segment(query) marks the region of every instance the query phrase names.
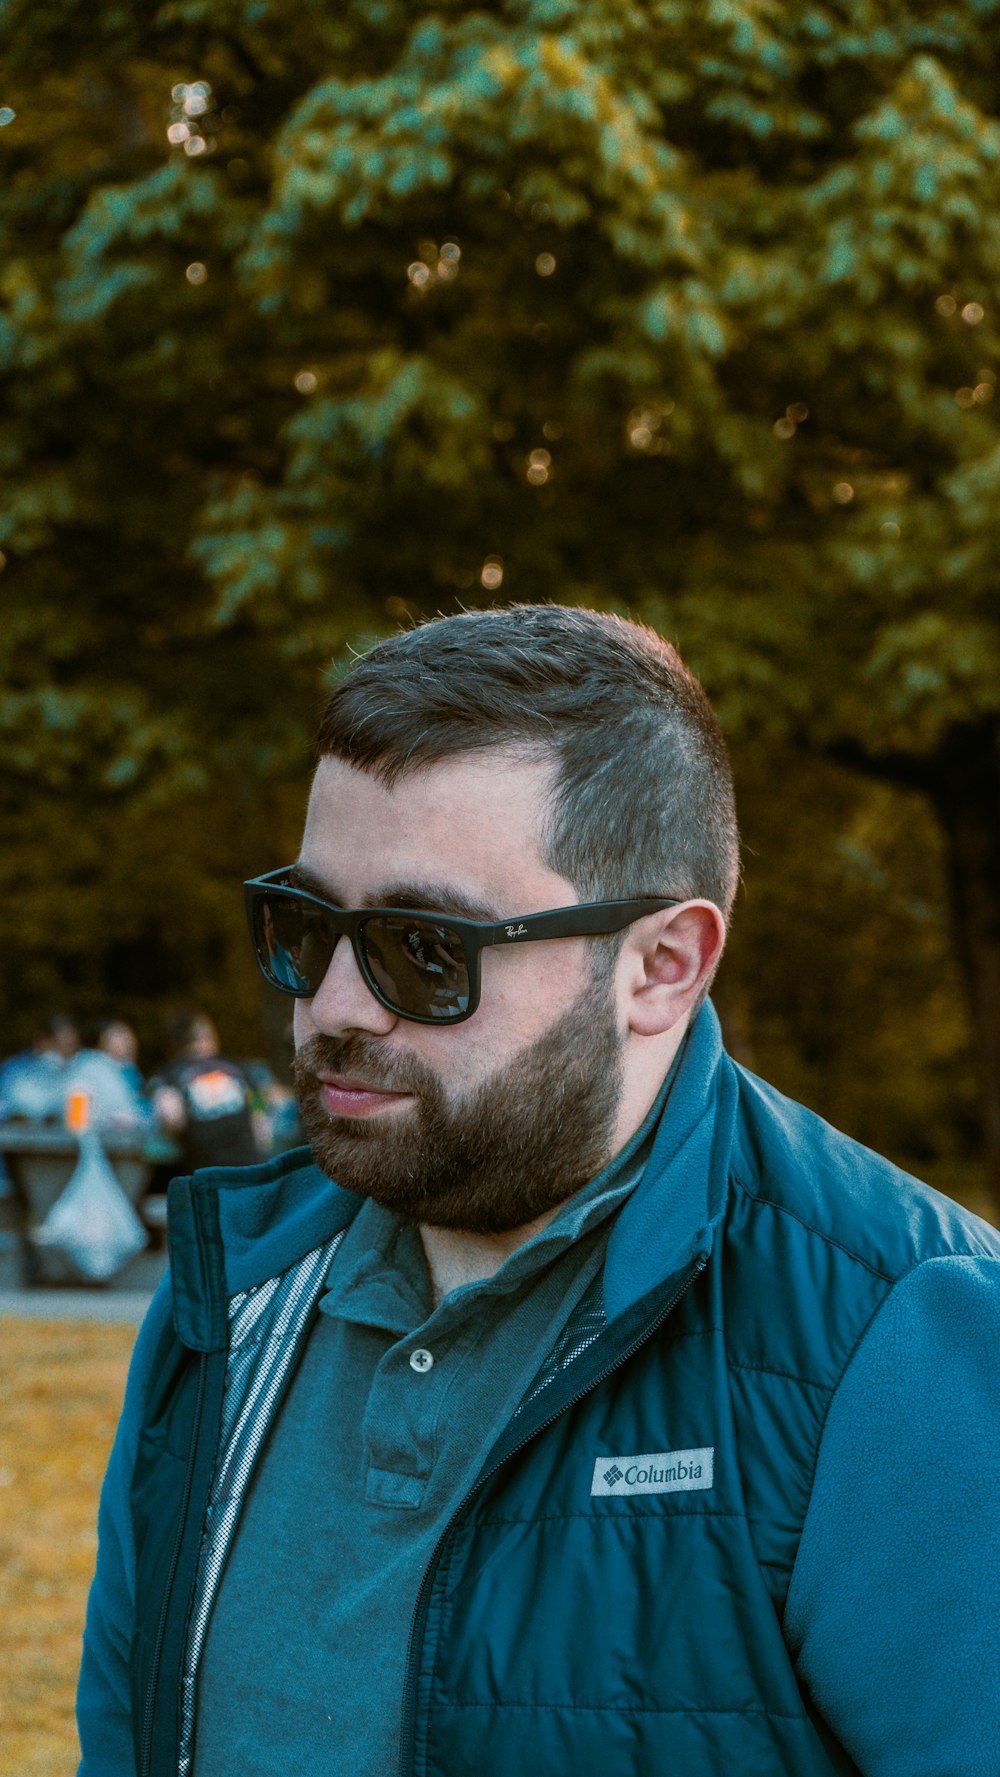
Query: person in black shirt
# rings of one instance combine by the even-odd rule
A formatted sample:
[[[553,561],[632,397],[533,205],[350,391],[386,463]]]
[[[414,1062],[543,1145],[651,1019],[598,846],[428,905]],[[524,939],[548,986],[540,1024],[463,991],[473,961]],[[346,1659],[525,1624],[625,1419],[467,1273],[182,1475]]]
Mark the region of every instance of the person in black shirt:
[[[239,1065],[221,1055],[218,1034],[211,1019],[200,1012],[186,1011],[173,1015],[166,1026],[172,1059],[151,1086],[154,1109],[163,1129],[181,1144],[183,1168],[187,1173],[206,1166],[255,1164],[260,1157],[251,1121],[249,1080]]]

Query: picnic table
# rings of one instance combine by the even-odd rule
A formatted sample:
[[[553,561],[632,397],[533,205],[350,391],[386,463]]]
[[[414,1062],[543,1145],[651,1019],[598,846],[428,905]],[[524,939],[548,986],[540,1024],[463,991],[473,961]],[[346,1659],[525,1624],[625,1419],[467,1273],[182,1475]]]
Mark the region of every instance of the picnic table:
[[[23,1283],[30,1286],[71,1282],[80,1282],[60,1256],[33,1241],[33,1235],[70,1181],[80,1157],[80,1135],[61,1123],[12,1119],[0,1122],[0,1152],[13,1186],[13,1221],[20,1248]],[[100,1130],[100,1143],[120,1185],[151,1233],[163,1227],[158,1201],[143,1202],[155,1168],[179,1158],[180,1149],[153,1126],[139,1123],[123,1127],[107,1126]]]

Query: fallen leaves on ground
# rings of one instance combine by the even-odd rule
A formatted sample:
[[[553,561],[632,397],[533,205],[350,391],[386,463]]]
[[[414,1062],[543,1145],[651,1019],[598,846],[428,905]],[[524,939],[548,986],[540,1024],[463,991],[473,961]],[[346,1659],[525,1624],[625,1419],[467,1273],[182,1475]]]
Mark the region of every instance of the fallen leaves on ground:
[[[0,1758],[0,1777],[72,1777],[79,1759],[74,1702],[86,1598],[94,1568],[98,1495],[122,1400],[129,1357],[137,1331],[132,1325],[5,1319],[0,1322],[0,1719],[4,1724]]]

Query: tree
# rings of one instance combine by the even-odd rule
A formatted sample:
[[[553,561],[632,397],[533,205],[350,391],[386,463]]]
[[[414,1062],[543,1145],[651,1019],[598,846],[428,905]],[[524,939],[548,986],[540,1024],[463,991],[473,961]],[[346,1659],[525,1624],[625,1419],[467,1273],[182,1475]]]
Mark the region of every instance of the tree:
[[[251,743],[256,773],[278,784],[288,774],[293,730],[258,677],[270,659],[297,716],[317,662],[358,634],[455,601],[554,597],[639,612],[675,639],[705,678],[736,741],[788,741],[867,775],[920,789],[940,819],[983,1076],[988,1150],[1000,1185],[1000,642],[992,513],[1000,471],[995,415],[1000,173],[996,5],[819,0],[791,10],[765,0],[522,0],[491,7],[175,0],[150,19],[132,0],[58,9],[7,0],[12,166],[4,208],[4,360],[14,399],[3,445],[12,491],[2,539],[18,613],[4,624],[8,745],[27,770],[66,771],[97,748],[107,790],[156,795],[212,756],[235,783]],[[140,685],[133,674],[136,631],[152,654]]]

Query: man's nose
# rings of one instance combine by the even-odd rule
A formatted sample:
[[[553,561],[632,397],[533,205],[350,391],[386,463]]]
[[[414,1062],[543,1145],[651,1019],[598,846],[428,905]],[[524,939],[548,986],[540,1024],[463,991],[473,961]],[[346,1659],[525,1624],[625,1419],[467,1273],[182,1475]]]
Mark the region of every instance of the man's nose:
[[[308,1004],[311,1019],[317,1030],[329,1035],[338,1034],[348,1030],[362,1030],[383,1036],[392,1030],[397,1020],[397,1015],[381,1004],[369,988],[361,972],[349,938],[343,934],[336,943],[329,966],[319,987]]]

